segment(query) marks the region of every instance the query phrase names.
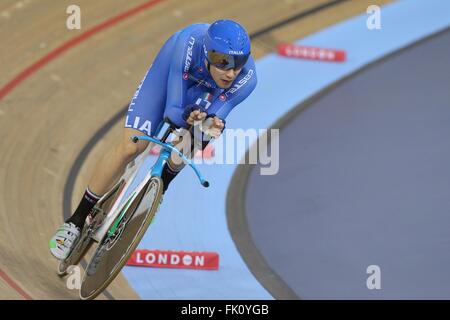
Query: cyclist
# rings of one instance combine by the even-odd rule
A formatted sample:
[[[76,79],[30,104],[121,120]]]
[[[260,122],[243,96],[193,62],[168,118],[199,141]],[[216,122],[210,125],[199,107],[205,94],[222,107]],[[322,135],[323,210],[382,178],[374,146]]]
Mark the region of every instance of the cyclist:
[[[130,136],[143,134],[153,136],[157,132],[158,126],[166,117],[179,128],[187,128],[195,121],[204,121],[211,117],[208,134],[215,138],[219,137],[225,127],[225,119],[231,110],[249,96],[256,86],[257,80],[254,62],[250,54],[250,39],[245,29],[233,20],[219,20],[211,24],[193,24],[173,34],[162,47],[137,89],[129,105],[121,141],[101,158],[97,165],[79,205],[73,214],[57,231],[49,243],[50,252],[58,259],[64,260],[70,253],[79,237],[87,217],[97,202],[124,170],[126,166],[147,148],[149,141],[140,141],[134,143],[130,140]],[[174,160],[173,155],[164,166],[162,176],[165,192],[169,184],[185,165]],[[206,147],[207,143],[203,143],[202,148]]]

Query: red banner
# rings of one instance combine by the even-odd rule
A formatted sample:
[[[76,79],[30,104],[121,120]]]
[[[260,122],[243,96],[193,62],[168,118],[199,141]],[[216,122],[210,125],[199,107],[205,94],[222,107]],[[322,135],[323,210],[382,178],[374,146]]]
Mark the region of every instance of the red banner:
[[[346,52],[342,50],[313,47],[306,46],[293,44],[288,44],[284,43],[278,45],[278,53],[283,56],[303,59],[325,61],[342,62],[346,60]]]
[[[127,266],[159,267],[160,268],[181,268],[205,270],[218,270],[219,262],[219,257],[218,253],[210,252],[173,251],[155,250],[135,250],[132,256],[127,262]]]

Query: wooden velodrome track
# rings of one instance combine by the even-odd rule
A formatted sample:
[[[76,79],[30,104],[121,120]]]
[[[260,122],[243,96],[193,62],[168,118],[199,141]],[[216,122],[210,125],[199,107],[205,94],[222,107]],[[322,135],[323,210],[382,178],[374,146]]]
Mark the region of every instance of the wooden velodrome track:
[[[252,50],[256,59],[274,51],[277,43],[294,40],[365,11],[369,4],[386,4],[390,0],[361,0],[345,1],[317,0],[267,0],[221,1],[197,0],[188,2],[171,0],[156,1],[138,13],[126,17],[118,23],[109,25],[94,35],[72,45],[63,52],[54,51],[64,44],[105,21],[150,1],[146,0],[80,0],[76,2],[81,8],[82,30],[70,31],[66,28],[66,8],[74,1],[66,0],[1,0],[0,5],[0,39],[2,44],[0,52],[0,138],[0,299],[76,299],[79,292],[67,290],[64,280],[57,277],[55,270],[57,263],[49,254],[47,243],[56,227],[62,223],[63,211],[63,190],[76,158],[98,129],[126,106],[161,45],[175,31],[191,23],[210,22],[220,18],[238,19],[253,35]],[[77,176],[71,200],[72,208],[77,205],[98,157],[120,137],[123,121],[118,121],[91,151]],[[98,299],[137,299],[138,295],[133,290],[120,275]],[[329,5],[308,15],[300,15],[325,4]],[[37,61],[50,54],[49,58],[36,65]],[[15,78],[26,70],[20,79]]]

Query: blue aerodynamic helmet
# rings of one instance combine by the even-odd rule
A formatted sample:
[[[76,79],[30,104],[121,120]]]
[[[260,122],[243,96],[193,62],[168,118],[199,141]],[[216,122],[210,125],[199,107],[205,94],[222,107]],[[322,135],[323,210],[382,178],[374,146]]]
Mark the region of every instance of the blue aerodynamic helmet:
[[[204,39],[204,48],[206,57],[208,62],[216,67],[224,70],[233,69],[239,69],[243,67],[249,58],[251,50],[250,39],[247,32],[241,25],[234,21],[230,20],[218,20],[209,26]]]

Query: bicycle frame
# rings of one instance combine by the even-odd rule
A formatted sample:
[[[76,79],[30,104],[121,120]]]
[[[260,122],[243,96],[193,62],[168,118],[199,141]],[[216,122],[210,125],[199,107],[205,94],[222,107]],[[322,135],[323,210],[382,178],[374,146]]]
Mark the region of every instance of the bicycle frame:
[[[156,162],[139,183],[137,175],[147,168],[143,168],[145,161],[149,156],[147,150],[153,146],[150,143],[144,154],[143,158],[136,159],[135,170],[131,171],[133,166],[127,168],[121,180],[125,181],[125,185],[117,199],[101,225],[94,233],[92,237],[95,241],[100,242],[112,225],[114,227],[120,219],[116,219],[124,214],[128,208],[128,206],[152,177],[161,177],[162,172],[164,165],[168,160],[172,152],[178,154],[182,160],[192,168],[200,182],[205,187],[209,187],[209,182],[205,180],[193,162],[189,159],[170,142],[168,143],[164,142],[173,131],[173,126],[166,131],[161,139],[157,139],[147,136],[133,136],[129,138],[136,143],[140,140],[145,140],[161,146],[160,154]]]

